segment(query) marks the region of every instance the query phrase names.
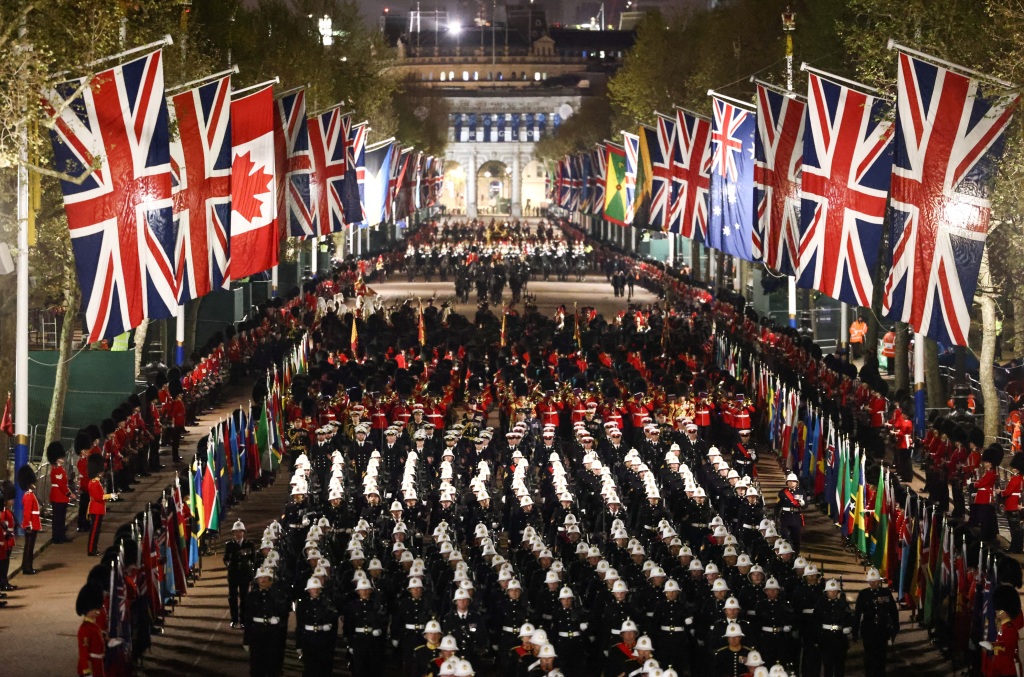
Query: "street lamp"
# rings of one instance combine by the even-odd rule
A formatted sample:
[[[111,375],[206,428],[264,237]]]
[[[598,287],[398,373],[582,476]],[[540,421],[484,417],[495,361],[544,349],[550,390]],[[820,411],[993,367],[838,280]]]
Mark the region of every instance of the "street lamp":
[[[786,39],[786,59],[787,81],[787,90],[793,91],[793,33],[795,29],[796,14],[788,5],[786,9],[781,15],[783,29]]]

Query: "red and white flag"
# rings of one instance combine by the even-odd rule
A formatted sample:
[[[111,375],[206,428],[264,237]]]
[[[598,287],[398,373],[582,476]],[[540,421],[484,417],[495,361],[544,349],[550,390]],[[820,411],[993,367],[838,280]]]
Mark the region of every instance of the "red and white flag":
[[[232,200],[228,272],[225,284],[269,269],[278,263],[278,238],[274,130],[274,102],[271,86],[255,91],[231,102],[232,180],[231,190]]]

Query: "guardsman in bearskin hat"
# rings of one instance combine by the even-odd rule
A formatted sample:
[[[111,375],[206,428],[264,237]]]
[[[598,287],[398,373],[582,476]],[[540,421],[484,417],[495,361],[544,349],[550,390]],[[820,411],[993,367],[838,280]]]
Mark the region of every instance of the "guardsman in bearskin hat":
[[[46,451],[47,459],[51,466],[50,475],[50,503],[53,514],[53,528],[52,541],[56,544],[65,543],[69,541],[66,535],[66,529],[67,511],[70,498],[76,494],[69,488],[68,474],[65,468],[66,451],[60,441],[54,441],[49,444]]]
[[[83,618],[77,634],[78,652],[77,674],[81,676],[102,677],[105,673],[106,629],[100,625],[99,619],[102,615],[104,604],[104,591],[95,584],[87,583],[79,592],[76,601],[76,613]]]
[[[37,481],[37,476],[34,469],[27,464],[19,468],[17,475],[18,486],[23,491],[22,504],[23,513],[22,524],[25,535],[22,570],[23,575],[33,575],[39,572],[33,567],[34,561],[34,549],[38,534],[41,529],[41,510],[39,502],[34,492]]]
[[[101,478],[104,472],[104,459],[99,455],[94,454],[89,457],[88,465],[89,483],[88,487],[89,499],[88,513],[91,521],[91,527],[88,542],[88,556],[95,556],[99,555],[98,542],[103,519],[106,512],[105,500],[118,498],[116,493],[105,493]]]
[[[1010,466],[1011,476],[1000,495],[1000,499],[1003,504],[1011,536],[1009,552],[1016,554],[1024,552],[1024,526],[1021,513],[1022,503],[1021,497],[1024,492],[1024,453],[1014,453],[1011,459]]]
[[[0,597],[5,597],[5,593],[18,589],[10,584],[8,578],[10,559],[15,543],[15,532],[16,524],[13,509],[13,504],[15,497],[15,485],[8,480],[3,480],[0,484]],[[6,602],[0,602],[0,605],[6,605]]]
[[[974,499],[970,516],[970,526],[979,530],[979,537],[984,541],[992,541],[997,537],[996,506],[995,493],[998,482],[998,478],[996,469],[1001,463],[1003,456],[1003,449],[997,444],[992,444],[982,452],[982,460],[979,479],[974,483]]]

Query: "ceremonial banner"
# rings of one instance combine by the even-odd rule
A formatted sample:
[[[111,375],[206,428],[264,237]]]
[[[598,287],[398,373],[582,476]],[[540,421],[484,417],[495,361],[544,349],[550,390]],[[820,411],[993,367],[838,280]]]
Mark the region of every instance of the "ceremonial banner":
[[[707,234],[707,245],[730,255],[749,261],[757,261],[752,249],[753,229],[753,179],[755,122],[753,113],[725,100],[712,96],[714,114],[711,127],[711,148],[712,158],[710,192],[710,221]]]
[[[769,268],[794,277],[798,267],[798,243],[800,231],[800,176],[802,164],[804,127],[806,105],[797,99],[758,83],[757,90],[757,134],[755,138],[755,157],[754,182],[757,217],[755,224],[754,255],[760,256]]]
[[[885,105],[882,100],[811,73],[809,77],[807,116],[804,141],[798,285],[816,289],[838,300],[857,306],[870,306],[892,161],[892,124],[885,120]]]
[[[606,161],[605,165],[606,177],[604,195],[603,215],[606,220],[621,226],[626,226],[627,205],[626,186],[626,159],[623,147],[610,142],[606,142]]]
[[[366,217],[367,226],[375,226],[387,219],[387,212],[386,207],[393,152],[395,148],[395,143],[388,141],[366,151],[365,156],[365,171],[366,175],[364,193]]]
[[[603,212],[605,200],[605,177],[607,157],[605,148],[603,145],[592,151],[591,170],[593,174],[594,180],[591,199],[591,214],[600,216]]]
[[[637,189],[637,176],[639,164],[640,143],[639,136],[626,132],[622,132],[624,140],[625,166],[624,186],[625,192],[625,225],[632,225],[635,217],[635,201]]]
[[[344,122],[349,116],[341,113],[339,105],[307,120],[307,126],[312,159],[311,196],[314,207],[312,211],[312,231],[316,234],[323,235],[342,231],[344,224],[342,201],[342,184],[347,168],[346,152],[348,124]]]
[[[649,178],[651,185],[650,224],[653,228],[667,232],[679,233],[678,212],[673,212],[675,205],[675,187],[674,176],[675,166],[674,162],[676,138],[676,118],[657,114],[656,143],[650,144],[649,138],[650,170]]]
[[[679,234],[699,242],[707,242],[711,162],[710,141],[711,121],[682,110],[677,110],[676,140],[674,158],[674,180],[676,197],[672,219],[679,222]]]
[[[885,287],[883,306],[887,316],[910,324],[914,330],[944,344],[967,345],[971,309],[990,219],[989,185],[1002,154],[1004,132],[1018,104],[1019,97],[984,96],[979,81],[900,52],[898,63],[898,96],[896,126],[896,156],[892,168],[892,201],[890,207],[889,253],[891,265]]]
[[[232,205],[228,271],[224,286],[234,281],[267,270],[278,263],[277,196],[276,189],[273,124],[274,107],[272,87],[268,86],[231,102],[232,174],[231,183]]]
[[[83,79],[62,83],[47,94],[43,105],[54,120],[51,136],[57,171],[79,177],[91,167],[98,167],[80,184],[61,182],[90,342],[112,338],[137,326],[144,319],[160,319],[172,316],[177,306],[174,253],[177,236],[174,229],[168,112],[164,94],[162,56],[159,50],[95,75],[92,81],[74,100],[68,100],[81,87]]]
[[[171,120],[176,123],[178,134],[171,142],[172,189],[174,216],[178,226],[176,247],[178,302],[182,305],[222,287],[228,264],[228,243],[231,208],[231,182],[230,103],[231,77],[227,76],[172,97],[169,109]]]
[[[634,215],[633,224],[635,228],[650,229],[654,227],[651,221],[651,213],[653,193],[653,178],[652,156],[659,153],[658,147],[657,130],[646,125],[640,125],[637,136],[639,142],[638,146],[636,186],[636,192],[634,200]]]
[[[280,231],[296,238],[315,235],[315,212],[312,201],[311,187],[312,160],[306,115],[305,92],[301,89],[276,99],[274,113],[275,154],[277,174],[277,211]]]
[[[365,215],[363,207],[365,176],[365,152],[368,129],[368,125],[364,122],[350,127],[346,149],[347,166],[345,176],[342,181],[342,191],[341,198],[345,225],[349,226],[365,222]]]

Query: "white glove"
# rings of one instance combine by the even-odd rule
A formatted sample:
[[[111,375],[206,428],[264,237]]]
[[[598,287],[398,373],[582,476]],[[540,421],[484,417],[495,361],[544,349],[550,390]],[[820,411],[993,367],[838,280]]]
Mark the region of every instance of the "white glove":
[[[979,643],[980,647],[986,650],[991,651],[993,650],[993,644],[987,641],[983,641]]]
[[[303,660],[303,653],[302,649],[297,649],[297,656],[300,661]]]
[[[115,648],[123,644],[124,640],[120,638],[113,638],[109,639],[107,644],[108,648]]]
[[[244,644],[242,646],[245,652],[248,653],[250,650],[249,646]]]
[[[397,639],[393,639],[391,643],[394,648],[398,648],[399,644],[398,640]]]

